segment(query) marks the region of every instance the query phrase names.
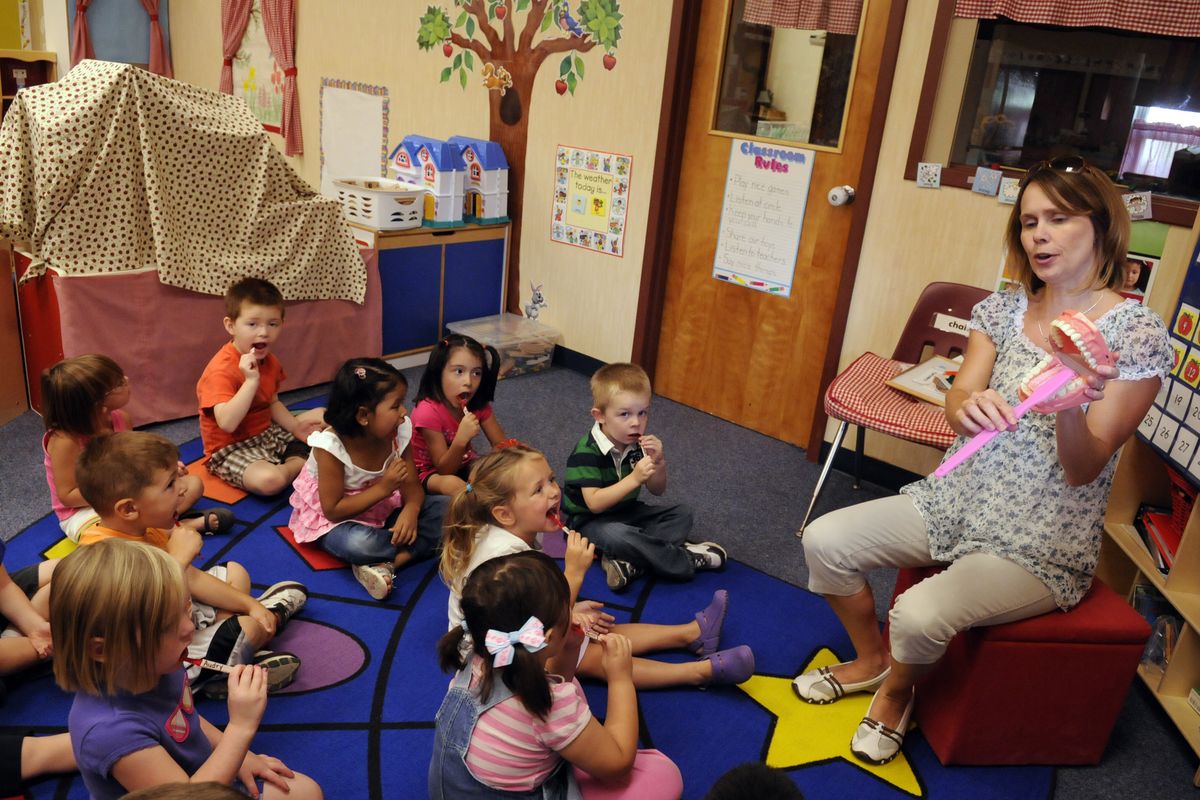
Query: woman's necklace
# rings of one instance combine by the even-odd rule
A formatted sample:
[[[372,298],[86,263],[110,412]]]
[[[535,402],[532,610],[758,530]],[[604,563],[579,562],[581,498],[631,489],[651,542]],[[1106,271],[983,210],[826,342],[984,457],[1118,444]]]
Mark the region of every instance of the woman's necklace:
[[[1049,340],[1044,331],[1040,318],[1037,322],[1039,333],[1048,346],[1050,344]],[[1103,292],[1101,291],[1100,296],[1094,303],[1082,312],[1085,316],[1095,308],[1103,298]]]

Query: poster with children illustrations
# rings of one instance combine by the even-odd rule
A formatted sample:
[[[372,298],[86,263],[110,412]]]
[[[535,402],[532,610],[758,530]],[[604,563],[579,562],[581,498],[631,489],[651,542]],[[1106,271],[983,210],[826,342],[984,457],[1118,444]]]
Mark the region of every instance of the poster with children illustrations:
[[[627,155],[559,145],[555,157],[551,231],[551,240],[618,257],[624,256],[624,239],[633,159]]]

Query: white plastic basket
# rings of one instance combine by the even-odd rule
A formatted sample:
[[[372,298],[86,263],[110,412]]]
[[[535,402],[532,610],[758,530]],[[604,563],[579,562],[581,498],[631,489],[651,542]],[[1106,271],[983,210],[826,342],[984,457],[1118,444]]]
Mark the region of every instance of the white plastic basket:
[[[333,180],[347,220],[380,230],[397,230],[418,227],[422,224],[425,190],[417,185],[387,178],[346,178]]]

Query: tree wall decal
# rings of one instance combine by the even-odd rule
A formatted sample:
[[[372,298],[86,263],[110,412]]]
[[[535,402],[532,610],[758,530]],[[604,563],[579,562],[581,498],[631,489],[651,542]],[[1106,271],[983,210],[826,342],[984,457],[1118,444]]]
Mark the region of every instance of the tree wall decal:
[[[587,70],[580,55],[600,46],[606,51],[602,63],[606,70],[614,69],[622,30],[621,0],[578,0],[573,11],[568,0],[453,0],[454,20],[443,5],[430,5],[420,19],[417,41],[421,50],[439,51],[451,62],[441,70],[441,82],[456,81],[464,90],[476,69],[489,91],[489,138],[501,144],[510,164],[508,209],[513,221],[507,292],[509,310],[519,312],[519,256],[530,100],[535,77],[545,60],[561,55],[555,88],[559,96],[574,95]]]

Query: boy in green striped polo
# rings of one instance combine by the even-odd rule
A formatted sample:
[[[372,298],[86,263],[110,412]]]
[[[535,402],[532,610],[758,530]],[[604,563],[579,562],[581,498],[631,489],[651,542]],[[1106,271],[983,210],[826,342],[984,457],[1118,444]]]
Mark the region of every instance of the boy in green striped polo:
[[[615,362],[599,369],[591,378],[594,426],[580,440],[568,459],[562,503],[570,524],[600,549],[608,586],[615,591],[624,591],[632,580],[648,571],[677,580],[689,580],[696,570],[723,568],[726,558],[725,550],[714,542],[688,542],[693,520],[692,510],[684,504],[650,505],[638,499],[642,486],[657,497],[666,491],[667,467],[661,440],[646,431],[652,392],[648,376],[639,365]]]

